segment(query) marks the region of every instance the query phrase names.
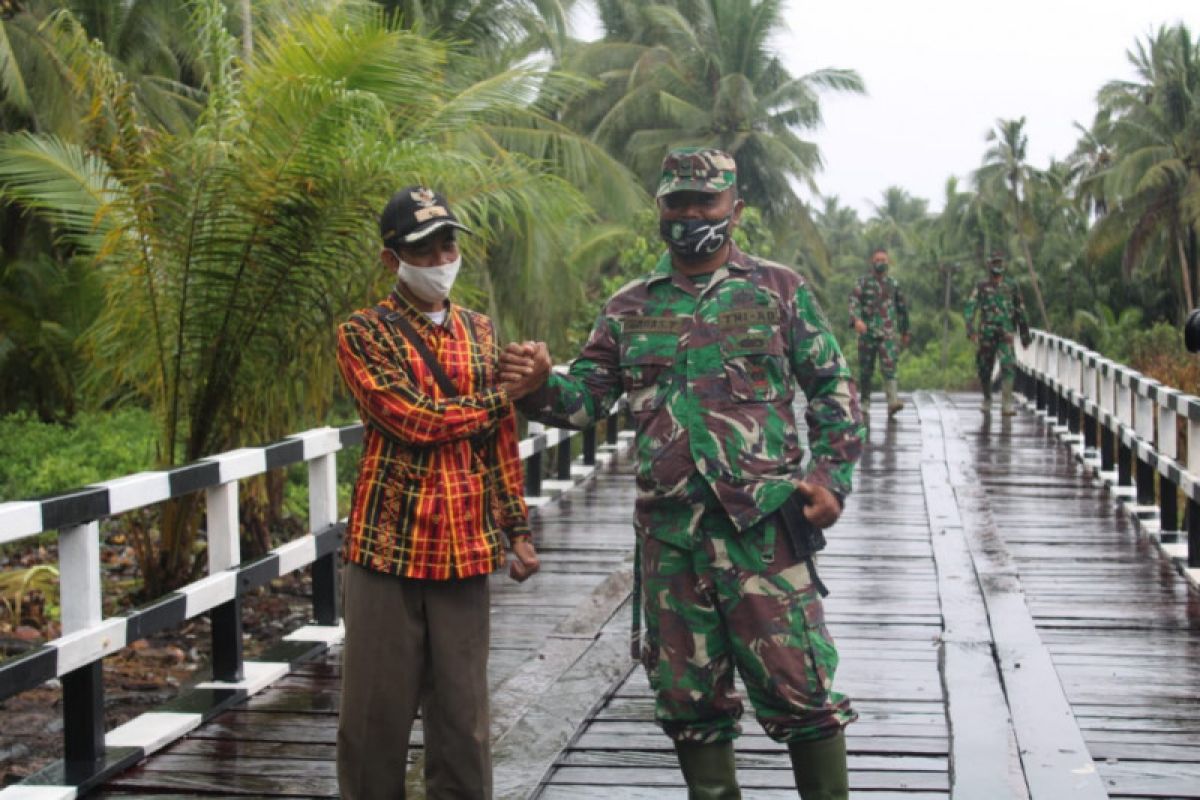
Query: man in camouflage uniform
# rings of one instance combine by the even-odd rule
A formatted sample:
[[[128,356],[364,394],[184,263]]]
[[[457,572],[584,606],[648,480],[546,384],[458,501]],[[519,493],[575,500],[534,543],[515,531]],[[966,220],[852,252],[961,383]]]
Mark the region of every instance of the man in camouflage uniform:
[[[1019,332],[1024,342],[1029,337],[1028,328],[1022,296],[1015,282],[1005,276],[1004,257],[1000,252],[994,252],[987,261],[989,277],[979,282],[966,302],[964,314],[968,337],[978,345],[976,364],[984,398],[981,408],[985,413],[991,411],[992,372],[995,359],[999,357],[1002,380],[1002,414],[1008,417],[1016,413],[1013,404],[1013,386],[1015,371],[1014,335]]]
[[[584,348],[565,374],[553,374],[519,406],[534,420],[580,429],[598,420],[624,392],[636,425],[637,485],[635,528],[639,540],[647,632],[640,653],[656,697],[656,720],[674,742],[691,797],[737,798],[733,745],[743,707],[734,690],[734,667],[739,671],[761,724],[770,736],[788,746],[802,798],[848,797],[844,727],[857,717],[844,696],[831,690],[838,655],[826,628],[811,553],[794,553],[775,513],[794,493],[808,502],[804,516],[823,529],[839,517],[865,435],[852,378],[827,321],[804,278],[791,269],[741,252],[730,238],[744,205],[737,196],[735,160],[720,150],[685,148],[667,154],[657,192],[661,234],[669,246],[652,273],[625,286],[608,300]],[[502,378],[515,380],[550,367],[544,344],[511,344],[502,357]],[[793,402],[797,383],[804,393],[811,458],[804,467]]]
[[[849,307],[850,322],[859,337],[858,346],[860,373],[859,385],[864,417],[869,420],[870,398],[875,359],[879,359],[881,373],[884,379],[889,419],[904,407],[898,396],[896,376],[897,348],[896,335],[900,336],[902,346],[909,344],[909,317],[906,301],[897,281],[888,274],[889,258],[886,248],[878,248],[871,254],[872,273],[860,277],[850,296]]]

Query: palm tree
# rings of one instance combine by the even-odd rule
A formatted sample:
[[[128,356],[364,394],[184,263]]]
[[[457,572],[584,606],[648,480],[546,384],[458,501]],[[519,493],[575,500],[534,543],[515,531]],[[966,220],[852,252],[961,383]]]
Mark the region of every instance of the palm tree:
[[[107,298],[91,333],[94,383],[136,390],[161,421],[159,461],[167,466],[243,443],[274,439],[328,409],[336,381],[330,354],[335,321],[387,291],[389,278],[375,266],[377,210],[395,186],[419,182],[441,186],[478,234],[464,239],[467,263],[483,263],[503,232],[559,226],[588,214],[580,193],[520,153],[504,151],[485,129],[496,121],[524,116],[544,77],[535,71],[514,71],[463,89],[448,87],[445,46],[386,24],[378,13],[347,8],[294,20],[290,27],[257,34],[254,63],[242,63],[219,0],[195,3],[193,27],[205,77],[205,103],[195,128],[177,134],[146,123],[119,68],[67,13],[47,29],[99,112],[86,147],[52,136],[13,134],[0,141],[0,193],[54,222],[69,245],[90,256],[105,278]],[[188,579],[196,509],[185,500],[164,519],[158,564],[142,565],[151,595]],[[536,256],[550,264],[563,260],[549,237],[538,241]],[[487,276],[466,270],[463,291],[487,292]]]
[[[104,297],[97,276],[81,258],[58,261],[47,254],[35,260],[14,260],[0,266],[0,413],[6,414],[31,406],[43,422],[66,422],[74,416],[80,399],[77,378],[86,363],[80,336],[94,319]]]
[[[897,252],[915,252],[918,248],[918,239],[921,227],[929,220],[926,200],[912,196],[900,186],[890,186],[884,190],[881,203],[872,205],[875,214],[867,223],[867,237],[873,247],[884,247]]]
[[[1029,211],[1031,196],[1039,174],[1027,161],[1028,138],[1024,130],[1026,119],[1022,117],[1016,120],[997,120],[996,128],[988,132],[987,141],[991,143],[984,156],[984,165],[974,173],[979,192],[984,198],[993,198],[1005,210],[1011,230],[1014,231],[1028,269],[1031,283],[1037,303],[1043,327],[1050,327],[1037,271],[1035,267],[1029,241],[1036,232],[1036,225]]]
[[[1105,190],[1104,179],[1113,162],[1111,118],[1102,108],[1097,114],[1090,128],[1074,123],[1081,136],[1067,161],[1070,170],[1068,180],[1073,189],[1072,193],[1088,216],[1099,218],[1107,214],[1109,205]]]
[[[75,75],[65,68],[54,36],[48,32],[56,15],[68,11],[88,37],[102,43],[105,53],[118,64],[136,98],[143,116],[175,131],[188,126],[197,109],[194,87],[198,84],[194,52],[190,49],[185,27],[179,24],[179,2],[168,0],[26,0],[0,24],[0,130],[30,129],[79,140],[89,111]]]
[[[1107,139],[1114,152],[1114,163],[1105,173],[1105,191],[1110,200],[1110,213],[1097,224],[1088,246],[1094,258],[1123,245],[1123,267],[1129,275],[1138,264],[1176,262],[1180,298],[1176,308],[1180,317],[1198,302],[1197,289],[1200,261],[1200,45],[1184,24],[1169,28],[1164,27],[1138,44],[1127,56],[1137,72],[1138,81],[1113,81],[1101,89],[1099,98],[1103,112],[1112,117]]]
[[[822,198],[822,206],[815,216],[815,221],[830,252],[834,257],[835,266],[840,265],[843,258],[853,259],[852,266],[857,267],[861,264],[866,246],[864,240],[864,226],[857,213],[852,207],[842,205],[836,195]]]
[[[487,62],[509,64],[544,48],[557,55],[567,41],[569,14],[576,0],[374,0],[390,14],[395,15],[401,25],[422,34],[467,46],[478,57]]]
[[[717,146],[736,155],[741,193],[748,203],[762,209],[775,228],[777,241],[801,233],[823,270],[828,268],[828,255],[807,209],[793,187],[797,184],[813,187],[822,162],[817,146],[798,135],[821,124],[820,92],[828,91],[862,92],[862,80],[852,70],[824,69],[799,77],[792,77],[769,47],[770,38],[782,30],[783,0],[680,0],[642,5],[620,0],[597,3],[607,38],[581,48],[565,65],[600,81],[600,87],[569,108],[566,122],[590,135],[631,168],[649,190],[654,185],[663,153],[671,146],[694,145]]]

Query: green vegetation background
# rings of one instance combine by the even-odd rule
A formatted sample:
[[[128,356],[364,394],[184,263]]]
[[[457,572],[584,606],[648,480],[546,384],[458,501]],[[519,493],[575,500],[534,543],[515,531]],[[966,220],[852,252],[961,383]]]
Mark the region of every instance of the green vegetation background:
[[[505,339],[546,339],[558,361],[574,354],[611,290],[648,270],[660,253],[652,194],[660,159],[669,145],[716,145],[735,152],[747,212],[737,240],[749,251],[795,267],[811,281],[853,366],[858,358],[845,311],[848,294],[874,247],[887,247],[911,308],[914,337],[898,364],[901,389],[972,389],[975,357],[964,335],[961,310],[987,254],[1000,249],[1023,291],[1032,324],[1079,342],[1187,392],[1200,392],[1196,363],[1183,352],[1178,326],[1200,296],[1200,44],[1184,24],[1130,33],[1129,74],[1097,77],[1096,115],[1080,127],[1078,146],[1064,161],[1032,164],[1025,118],[1001,119],[980,143],[979,167],[966,181],[948,180],[942,198],[915,198],[902,187],[884,187],[867,217],[821,193],[821,152],[806,136],[820,124],[823,98],[867,89],[849,64],[790,75],[770,46],[782,29],[784,4],[778,0],[596,1],[604,36],[594,43],[575,40],[567,23],[575,3],[526,0],[285,0],[140,3],[129,0],[4,0],[0,13],[0,500],[30,497],[276,439],[309,427],[355,420],[332,364],[333,330],[351,310],[376,301],[393,279],[377,266],[374,215],[397,186],[421,182],[443,188],[472,227],[454,299],[493,314]],[[303,468],[252,489],[247,507],[275,520],[303,513]],[[162,546],[188,553],[164,585],[183,579],[198,546],[199,508],[179,507],[162,521]],[[338,459],[344,482],[354,473],[353,453]]]

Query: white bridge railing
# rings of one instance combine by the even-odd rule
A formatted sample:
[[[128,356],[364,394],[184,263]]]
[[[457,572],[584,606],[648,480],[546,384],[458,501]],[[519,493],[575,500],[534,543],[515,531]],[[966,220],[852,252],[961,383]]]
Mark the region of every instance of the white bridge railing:
[[[1030,348],[1018,348],[1018,387],[1059,436],[1072,445],[1080,459],[1098,475],[1141,526],[1178,565],[1194,586],[1200,581],[1200,399],[1163,384],[1076,343],[1042,331],[1035,331]]]
[[[175,468],[126,476],[46,498],[0,503],[0,545],[57,531],[63,635],[29,652],[0,661],[0,701],[57,678],[63,692],[64,759],[0,793],[0,798],[74,798],[271,682],[326,643],[339,622],[336,559],[345,522],[337,516],[336,453],[362,441],[362,424],[306,431],[265,446],[238,449]],[[205,494],[205,530],[209,574],[144,606],[116,616],[104,617],[100,521],[198,492]],[[141,638],[176,626],[201,614],[210,614],[212,634],[212,680],[198,685],[204,708],[198,712],[194,697],[164,707],[149,726],[134,721],[105,733],[102,659]],[[253,560],[241,559],[238,502],[239,481],[302,462],[308,466],[309,532]],[[264,661],[245,662],[242,650],[242,595],[282,575],[311,566],[315,626],[290,634]],[[592,473],[598,458],[597,427],[574,431],[532,425],[518,447],[525,466],[525,500],[534,508]],[[606,421],[607,450],[618,445],[617,405]],[[582,435],[582,455],[574,459],[571,440]]]

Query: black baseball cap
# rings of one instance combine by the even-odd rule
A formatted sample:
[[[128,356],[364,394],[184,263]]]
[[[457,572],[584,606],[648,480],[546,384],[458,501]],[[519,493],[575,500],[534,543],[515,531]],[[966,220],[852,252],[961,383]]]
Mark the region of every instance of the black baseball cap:
[[[441,228],[449,226],[470,233],[470,229],[460,223],[443,195],[427,187],[415,185],[397,191],[387,203],[380,217],[380,233],[385,246],[395,248],[418,241]]]

